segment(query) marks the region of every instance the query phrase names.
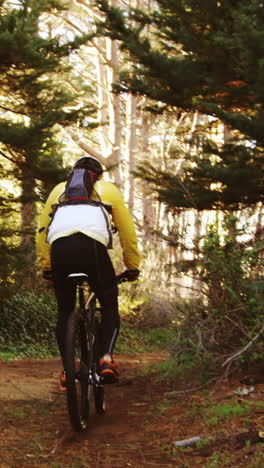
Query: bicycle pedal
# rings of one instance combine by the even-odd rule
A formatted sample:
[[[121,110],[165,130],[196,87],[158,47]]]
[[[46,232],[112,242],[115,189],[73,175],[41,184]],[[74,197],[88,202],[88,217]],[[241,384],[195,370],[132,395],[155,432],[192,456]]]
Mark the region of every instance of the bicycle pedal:
[[[113,384],[118,383],[119,380],[118,377],[113,374],[105,374],[100,376],[99,385],[102,386],[108,384]]]

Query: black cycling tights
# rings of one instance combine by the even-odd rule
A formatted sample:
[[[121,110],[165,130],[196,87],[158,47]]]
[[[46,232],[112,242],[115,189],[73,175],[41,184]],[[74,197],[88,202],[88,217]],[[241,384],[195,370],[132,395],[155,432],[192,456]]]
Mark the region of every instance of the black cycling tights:
[[[75,288],[67,278],[70,273],[85,273],[89,276],[89,281],[100,303],[102,310],[101,337],[102,341],[102,354],[112,353],[119,330],[120,322],[118,311],[118,291],[115,273],[112,263],[106,248],[103,244],[81,233],[77,233],[66,237],[60,238],[53,242],[51,249],[51,256],[52,268],[54,276],[55,291],[58,307],[58,319],[56,329],[56,336],[61,356],[64,362],[64,344],[65,330],[68,316],[75,307],[76,293]]]

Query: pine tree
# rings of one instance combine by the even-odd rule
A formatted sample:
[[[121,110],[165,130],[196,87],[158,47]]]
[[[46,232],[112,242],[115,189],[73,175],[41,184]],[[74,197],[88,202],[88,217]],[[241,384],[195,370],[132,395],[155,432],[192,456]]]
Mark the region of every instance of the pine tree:
[[[182,0],[175,2],[164,0],[157,0],[156,7],[145,11],[134,9],[123,11],[119,8],[111,8],[106,0],[99,0],[98,4],[106,16],[106,20],[99,25],[99,31],[119,41],[123,50],[128,52],[132,67],[129,71],[124,70],[121,79],[122,86],[115,87],[120,92],[129,92],[147,96],[156,101],[158,110],[167,107],[190,112],[197,111],[220,120],[232,130],[239,131],[239,136],[216,149],[206,143],[204,150],[204,158],[196,158],[196,169],[187,168],[180,179],[164,173],[167,191],[159,192],[164,200],[182,207],[190,206],[193,202],[201,209],[213,207],[231,208],[254,204],[263,199],[263,180],[262,171],[264,160],[264,86],[263,73],[264,29],[264,8],[261,2],[254,0],[205,0],[198,2],[194,0]],[[189,197],[180,193],[179,186],[184,186]]]
[[[2,164],[2,177],[12,176],[20,184],[20,195],[12,199],[12,207],[17,209],[19,203],[21,208],[21,225],[20,244],[27,253],[26,262],[31,269],[34,259],[34,245],[36,202],[52,186],[65,176],[66,170],[62,166],[62,154],[60,140],[58,134],[58,126],[63,127],[79,120],[94,111],[94,107],[84,108],[76,105],[78,94],[74,93],[65,80],[69,67],[65,59],[87,41],[89,35],[78,35],[72,41],[64,37],[48,37],[39,28],[43,14],[52,12],[55,14],[66,9],[61,2],[54,0],[20,0],[15,7],[6,0],[0,2],[0,82],[1,86],[0,107],[0,152]],[[1,244],[5,247],[6,241],[4,237]]]
[[[199,211],[212,209],[234,211],[247,207],[256,205],[263,197],[263,179],[262,175],[263,159],[258,156],[253,160],[252,151],[242,144],[225,144],[219,148],[209,141],[202,148],[202,155],[191,156],[186,159],[185,166],[178,175],[169,170],[163,171],[146,161],[140,164],[134,174],[149,183],[153,190],[157,192],[159,200],[166,203],[171,208],[177,207],[183,209],[193,208]]]

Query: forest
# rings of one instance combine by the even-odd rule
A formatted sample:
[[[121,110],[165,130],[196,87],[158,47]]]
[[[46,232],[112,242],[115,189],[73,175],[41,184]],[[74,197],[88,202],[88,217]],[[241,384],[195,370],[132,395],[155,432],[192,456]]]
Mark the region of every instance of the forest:
[[[263,468],[264,316],[264,176],[264,4],[254,0],[0,0],[0,318],[0,467],[105,468],[148,467]],[[61,364],[54,332],[57,318],[56,302],[52,285],[44,279],[36,249],[36,235],[43,206],[54,186],[65,180],[75,162],[85,154],[97,158],[104,167],[104,180],[113,182],[122,194],[134,220],[141,256],[140,275],[137,281],[119,284],[119,305],[121,328],[115,351],[122,372],[118,383],[106,386],[106,415],[92,414],[86,433],[73,434],[68,417],[66,401],[59,388],[58,374]],[[109,251],[117,274],[125,270],[120,242],[115,233],[113,249]],[[75,370],[73,365],[73,383],[79,385]]]
[[[121,286],[120,307],[124,333],[119,342],[129,349],[129,337],[140,340],[142,332],[151,343],[167,347],[172,357],[172,368],[202,368],[209,376],[220,371],[228,373],[231,367],[263,362],[263,301],[264,297],[263,248],[264,80],[264,5],[254,0],[193,1],[139,0],[133,2],[94,0],[0,0],[0,172],[1,221],[0,228],[0,273],[1,307],[0,346],[1,355],[11,352],[26,356],[56,353],[56,344],[51,342],[56,310],[52,289],[47,288],[36,259],[35,240],[39,214],[50,191],[59,182],[64,180],[74,162],[84,154],[99,158],[105,169],[104,177],[115,183],[122,193],[135,221],[142,259],[138,283]],[[117,239],[111,255],[117,272],[124,270],[120,246]]]

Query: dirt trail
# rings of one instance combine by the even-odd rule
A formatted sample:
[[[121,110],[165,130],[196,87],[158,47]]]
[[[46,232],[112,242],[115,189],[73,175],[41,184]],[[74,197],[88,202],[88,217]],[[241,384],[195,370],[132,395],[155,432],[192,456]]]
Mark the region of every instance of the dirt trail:
[[[205,425],[199,407],[205,404],[204,392],[197,392],[170,400],[166,395],[177,387],[158,382],[154,377],[143,377],[140,372],[145,367],[163,358],[154,354],[146,354],[137,356],[119,356],[118,360],[123,371],[120,384],[107,386],[106,393],[107,413],[102,416],[92,414],[89,428],[81,435],[74,434],[69,425],[66,407],[65,394],[58,391],[58,372],[60,365],[59,360],[24,360],[8,363],[0,362],[0,468],[48,467],[55,468],[71,467],[76,468],[84,467],[88,468],[163,467],[233,467],[244,466],[255,468],[264,467],[264,459],[261,454],[261,444],[236,446],[225,441],[221,444],[217,443],[206,453],[193,448],[177,449],[173,448],[172,441],[199,435],[205,438],[212,434],[216,435],[216,428],[211,428]],[[212,398],[216,404],[220,401],[230,398],[231,392],[240,382],[235,381],[223,384],[212,391]],[[222,434],[241,432],[246,426],[241,419],[237,420],[231,419],[223,425]],[[253,413],[251,422],[247,426],[248,431],[262,428],[264,420],[263,411]],[[264,385],[260,382],[254,396],[260,400],[263,396]],[[226,457],[218,460],[223,449]]]

